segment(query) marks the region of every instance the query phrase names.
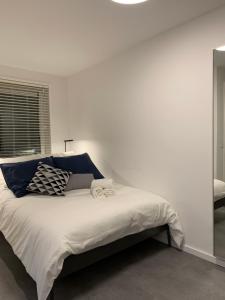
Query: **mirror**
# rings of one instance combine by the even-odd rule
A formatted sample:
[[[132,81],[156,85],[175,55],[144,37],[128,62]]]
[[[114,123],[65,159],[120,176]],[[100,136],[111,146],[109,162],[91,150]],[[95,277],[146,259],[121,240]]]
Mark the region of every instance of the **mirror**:
[[[214,50],[214,117],[214,255],[220,258],[225,259],[225,147],[225,81],[225,51]]]

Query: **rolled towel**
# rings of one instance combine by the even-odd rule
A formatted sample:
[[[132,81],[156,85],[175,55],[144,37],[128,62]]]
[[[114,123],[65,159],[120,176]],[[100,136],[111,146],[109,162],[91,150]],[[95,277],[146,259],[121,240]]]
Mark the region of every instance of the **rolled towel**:
[[[104,195],[107,197],[113,196],[114,194],[114,190],[112,189],[104,189],[103,192],[104,190]]]
[[[91,193],[94,198],[105,198],[104,191],[101,187],[93,187],[95,188],[91,188]]]
[[[113,189],[113,181],[112,179],[108,179],[104,178],[105,179],[100,179],[94,180],[92,181],[91,188],[100,187],[106,189]]]
[[[113,183],[112,179],[100,179],[96,180],[93,180],[91,186],[91,193],[94,198],[104,198],[109,197],[113,195],[114,195],[113,184]]]

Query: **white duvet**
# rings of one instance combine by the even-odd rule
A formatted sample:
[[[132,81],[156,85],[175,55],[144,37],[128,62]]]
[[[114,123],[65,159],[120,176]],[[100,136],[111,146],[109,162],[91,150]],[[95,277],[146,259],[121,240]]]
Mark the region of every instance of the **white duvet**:
[[[153,194],[129,187],[121,186],[115,186],[116,195],[105,199],[94,199],[90,194],[90,190],[80,190],[68,192],[65,197],[54,197],[31,194],[22,198],[16,199],[8,188],[0,192],[0,229],[3,233],[6,239],[11,245],[15,253],[23,263],[27,271],[36,282],[39,300],[45,300],[62,268],[64,259],[71,254],[78,254],[94,248],[114,241],[125,236],[143,231],[143,230],[168,223],[170,227],[171,235],[179,248],[183,240],[183,233],[176,213],[168,202],[160,197]]]

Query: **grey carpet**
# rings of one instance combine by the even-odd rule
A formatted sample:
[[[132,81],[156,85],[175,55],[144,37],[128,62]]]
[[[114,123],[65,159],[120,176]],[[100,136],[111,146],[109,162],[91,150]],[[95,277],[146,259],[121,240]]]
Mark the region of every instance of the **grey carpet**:
[[[140,300],[209,300],[225,300],[225,270],[191,255],[177,251],[153,240],[148,240],[134,247],[87,268],[61,281],[56,288],[56,300]],[[11,249],[0,234],[0,300],[37,300],[35,285],[31,278],[27,275],[22,265],[19,261],[13,254]]]
[[[214,211],[215,233],[215,255],[218,257],[225,258],[225,207],[222,207],[218,209]]]

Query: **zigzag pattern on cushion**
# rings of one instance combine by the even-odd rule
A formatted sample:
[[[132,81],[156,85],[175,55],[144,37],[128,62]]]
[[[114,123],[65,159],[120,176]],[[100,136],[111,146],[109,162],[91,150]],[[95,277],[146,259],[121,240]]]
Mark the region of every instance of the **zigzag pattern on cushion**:
[[[73,173],[58,169],[53,167],[42,163],[40,162],[36,172],[30,183],[27,188],[28,191],[47,195],[51,195],[64,196],[64,191],[67,184],[70,176]]]

